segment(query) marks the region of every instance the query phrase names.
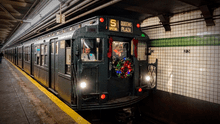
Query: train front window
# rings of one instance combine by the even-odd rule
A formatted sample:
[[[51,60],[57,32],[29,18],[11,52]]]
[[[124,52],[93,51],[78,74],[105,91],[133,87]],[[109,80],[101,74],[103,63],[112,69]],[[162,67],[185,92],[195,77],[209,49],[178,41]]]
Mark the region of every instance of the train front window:
[[[100,38],[82,38],[81,41],[81,60],[85,62],[86,60],[86,62],[91,61],[98,61],[102,60],[103,43],[103,40]]]
[[[117,61],[118,60],[122,59],[126,57],[128,57],[128,46],[129,46],[128,42],[125,42],[113,41],[112,46],[112,56],[113,60]]]

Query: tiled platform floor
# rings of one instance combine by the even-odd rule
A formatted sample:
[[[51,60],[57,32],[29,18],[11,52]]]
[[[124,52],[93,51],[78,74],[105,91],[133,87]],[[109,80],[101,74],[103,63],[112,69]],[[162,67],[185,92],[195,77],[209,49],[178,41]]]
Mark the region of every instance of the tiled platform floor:
[[[1,64],[0,65],[0,124],[72,124],[76,123],[72,118],[65,113],[34,85],[23,75],[12,65],[5,59],[3,59]]]

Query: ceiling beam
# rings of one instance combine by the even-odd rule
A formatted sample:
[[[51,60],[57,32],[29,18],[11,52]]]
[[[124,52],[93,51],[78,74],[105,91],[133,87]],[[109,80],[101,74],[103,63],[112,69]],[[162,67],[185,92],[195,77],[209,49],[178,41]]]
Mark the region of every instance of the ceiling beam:
[[[202,12],[202,14],[206,22],[206,26],[214,26],[215,24],[213,18],[213,11],[211,11],[211,7],[210,9],[207,5],[204,5],[199,7]]]
[[[11,18],[16,19],[4,6],[0,3],[0,8],[2,8],[4,12],[5,10],[6,14],[7,12],[8,14]]]
[[[15,25],[11,23],[11,22],[3,20],[0,20],[0,24],[5,24],[14,26],[12,25]]]
[[[132,11],[140,13],[149,14],[158,15],[158,12],[151,9],[149,9],[139,6],[130,5],[126,4],[119,3],[114,6],[116,6],[122,8],[126,10]]]
[[[13,22],[17,22],[21,20],[17,19],[6,19],[0,18],[0,22],[1,21]]]
[[[10,30],[6,29],[0,29],[0,32],[12,32]]]
[[[1,34],[8,34],[10,32],[1,32]]]
[[[198,7],[199,6],[201,5],[201,0],[177,0],[187,4]]]
[[[24,2],[15,1],[7,0],[1,0],[0,3],[5,4],[9,4],[13,6],[26,7],[27,7],[27,8],[31,6],[31,4]]]
[[[16,16],[22,16],[24,14],[18,13],[10,13],[13,17]],[[0,15],[2,15],[9,14],[7,12],[0,11]]]
[[[11,28],[11,26],[2,24],[0,24],[0,28],[5,28],[6,29]]]
[[[168,16],[161,14],[162,15],[158,15],[158,17],[160,20],[160,21],[165,29],[165,31],[171,31],[171,28],[169,22],[170,19],[169,16]]]

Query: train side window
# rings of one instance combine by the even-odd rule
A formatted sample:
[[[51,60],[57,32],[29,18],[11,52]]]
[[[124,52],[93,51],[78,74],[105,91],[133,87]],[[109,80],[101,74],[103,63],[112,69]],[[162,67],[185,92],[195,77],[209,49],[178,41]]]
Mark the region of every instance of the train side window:
[[[18,53],[18,58],[21,59],[21,48],[19,48],[18,51],[19,55]]]
[[[28,56],[28,61],[30,61],[30,50],[31,52],[30,47],[28,47],[28,54],[27,52]]]
[[[47,49],[48,49],[46,44],[44,47],[44,53],[47,54]]]
[[[24,51],[25,55],[25,61],[28,61],[28,47],[25,47]]]
[[[56,43],[56,54],[58,54],[58,40]]]
[[[103,40],[100,38],[82,38],[81,41],[81,57],[82,61],[87,61],[85,62],[92,61],[98,61],[102,60],[103,44]]]
[[[40,54],[41,60],[41,61],[40,65],[43,66],[44,64],[44,45],[41,45],[41,51],[40,49],[41,53],[41,56]]]
[[[35,56],[35,63],[37,63],[37,47],[35,45],[35,54],[34,52]]]
[[[37,49],[37,65],[40,65],[40,46],[38,44]]]
[[[137,46],[137,55],[138,55],[137,59],[140,60],[146,60],[147,58],[146,53],[145,55],[146,51],[145,51],[147,47],[147,46],[146,42],[142,42],[140,40]]]
[[[65,53],[66,57],[64,58],[66,58],[65,71],[66,74],[71,74],[71,53],[70,40],[67,40],[65,45],[66,55]]]
[[[44,56],[45,54],[44,61],[44,65],[47,65],[46,61],[47,59],[47,48],[48,50],[47,45],[45,45],[44,48]]]
[[[51,53],[54,53],[54,43],[51,43]]]

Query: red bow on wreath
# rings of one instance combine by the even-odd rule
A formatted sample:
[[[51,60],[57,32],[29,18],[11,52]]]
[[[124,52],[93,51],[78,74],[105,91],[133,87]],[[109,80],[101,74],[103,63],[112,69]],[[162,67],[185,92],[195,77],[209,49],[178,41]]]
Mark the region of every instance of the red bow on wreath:
[[[135,46],[134,52],[136,59],[137,57],[137,49],[138,39],[133,39],[133,43]]]
[[[107,54],[108,58],[111,58],[112,54],[112,44],[113,40],[111,36],[109,39],[109,50]]]

